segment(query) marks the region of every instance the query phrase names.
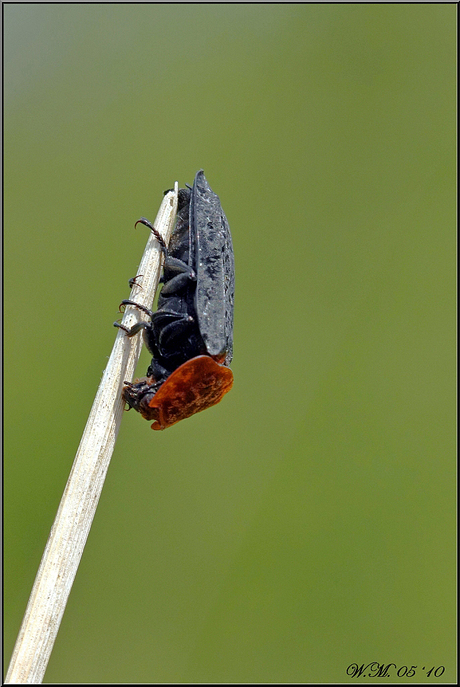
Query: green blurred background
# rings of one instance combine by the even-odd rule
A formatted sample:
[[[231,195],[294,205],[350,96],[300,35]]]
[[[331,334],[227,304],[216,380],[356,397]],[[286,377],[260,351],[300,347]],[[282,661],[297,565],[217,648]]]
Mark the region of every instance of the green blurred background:
[[[417,667],[416,683],[434,666],[445,666],[441,681],[455,681],[455,244],[456,6],[452,4],[246,5],[10,5],[5,6],[5,655],[8,663],[40,560],[103,369],[117,332],[111,327],[146,244],[147,231],[132,224],[141,215],[154,219],[164,189],[191,181],[201,166],[222,202],[232,230],[236,264],[234,390],[217,406],[159,434],[135,412],[126,414],[94,522],[45,678],[46,682],[348,682],[347,666],[375,661]],[[144,374],[150,358],[144,351],[137,374]]]

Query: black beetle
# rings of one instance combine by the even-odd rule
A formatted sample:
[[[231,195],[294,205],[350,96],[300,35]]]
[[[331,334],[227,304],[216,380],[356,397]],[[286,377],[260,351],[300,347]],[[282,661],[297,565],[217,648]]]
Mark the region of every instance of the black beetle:
[[[229,367],[233,352],[234,258],[230,229],[218,197],[211,189],[201,169],[196,173],[193,188],[179,189],[177,221],[168,248],[161,236],[149,221],[143,218],[137,221],[150,228],[159,242],[164,256],[162,286],[156,313],[128,299],[121,304],[136,306],[149,316],[150,321],[137,323],[129,329],[117,323],[130,337],[143,330],[144,342],[153,357],[146,376],[133,383],[125,382],[123,398],[130,408],[137,410],[146,420],[155,420],[151,429],[160,430],[215,404],[232,388],[233,375]]]

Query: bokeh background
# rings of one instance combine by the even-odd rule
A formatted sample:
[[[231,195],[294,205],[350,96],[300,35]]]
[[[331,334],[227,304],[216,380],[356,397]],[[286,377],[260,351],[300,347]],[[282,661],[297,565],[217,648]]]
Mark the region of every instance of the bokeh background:
[[[220,405],[159,434],[136,413],[126,414],[97,512],[45,678],[46,682],[347,682],[349,664],[388,663],[416,668],[416,678],[401,677],[398,682],[455,681],[455,245],[456,5],[441,4],[249,5],[9,4],[5,10],[5,658],[8,663],[47,537],[116,331],[111,327],[146,244],[146,230],[132,225],[142,215],[154,218],[165,188],[191,181],[200,167],[219,196],[232,228],[236,265],[234,388]],[[426,678],[429,668],[445,666],[441,678]],[[137,373],[144,374],[150,358],[144,351]]]

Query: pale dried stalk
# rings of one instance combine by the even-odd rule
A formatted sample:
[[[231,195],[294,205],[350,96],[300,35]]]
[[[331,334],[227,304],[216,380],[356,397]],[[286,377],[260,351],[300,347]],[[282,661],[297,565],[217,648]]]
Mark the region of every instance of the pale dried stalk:
[[[143,337],[137,336],[130,339],[119,329],[115,343],[92,407],[42,559],[12,656],[5,683],[41,683],[44,675],[95,513],[122,418],[123,406],[121,395],[124,380],[131,380],[141,351]],[[133,286],[130,298],[150,308],[159,279],[161,253],[157,241],[151,233],[138,270],[140,286]],[[165,195],[154,224],[168,244],[176,216],[178,186],[176,181],[174,190]],[[121,322],[129,327],[136,321],[148,318],[140,311],[129,305]]]

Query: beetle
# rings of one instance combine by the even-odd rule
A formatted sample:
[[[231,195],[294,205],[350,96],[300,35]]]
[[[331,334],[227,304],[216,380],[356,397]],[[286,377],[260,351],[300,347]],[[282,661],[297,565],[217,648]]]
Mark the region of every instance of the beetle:
[[[182,420],[219,402],[232,387],[233,374],[229,367],[233,356],[234,260],[232,241],[229,226],[218,196],[211,189],[202,170],[196,173],[193,186],[179,190],[177,220],[168,248],[159,233],[146,218],[138,220],[153,232],[164,256],[162,281],[163,285],[155,312],[130,300],[124,300],[121,304],[135,306],[147,314],[150,321],[136,323],[130,328],[115,322],[130,338],[142,330],[145,344],[152,357],[146,376],[133,383],[125,382],[122,394],[123,400],[148,420],[155,420],[151,427],[155,430],[163,430]]]

